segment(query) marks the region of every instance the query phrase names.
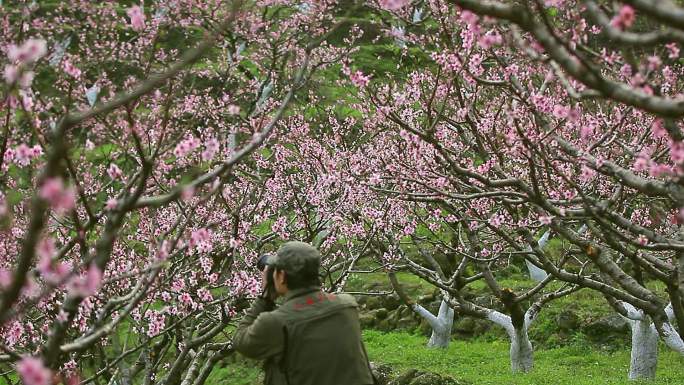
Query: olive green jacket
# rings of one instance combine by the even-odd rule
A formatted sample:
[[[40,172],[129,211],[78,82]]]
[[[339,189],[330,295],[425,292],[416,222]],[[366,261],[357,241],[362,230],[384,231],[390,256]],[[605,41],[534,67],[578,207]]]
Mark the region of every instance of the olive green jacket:
[[[374,383],[361,337],[358,315],[358,305],[352,296],[324,293],[317,286],[289,291],[284,303],[275,310],[272,302],[261,298],[257,299],[239,324],[233,340],[234,347],[237,351],[250,358],[265,360],[265,385],[370,385]]]

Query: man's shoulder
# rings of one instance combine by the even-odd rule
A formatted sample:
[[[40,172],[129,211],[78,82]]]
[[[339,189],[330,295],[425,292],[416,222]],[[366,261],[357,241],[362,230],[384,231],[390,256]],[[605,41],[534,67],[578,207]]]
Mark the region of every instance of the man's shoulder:
[[[283,318],[280,313],[278,307],[274,310],[260,313],[255,321],[256,324],[257,322],[263,326],[279,326],[283,324]]]
[[[311,313],[319,313],[337,310],[344,308],[358,307],[357,303],[353,296],[346,294],[329,293],[322,291],[318,291],[297,297],[285,303],[273,312],[275,316],[281,319],[287,318],[293,315],[301,315]]]

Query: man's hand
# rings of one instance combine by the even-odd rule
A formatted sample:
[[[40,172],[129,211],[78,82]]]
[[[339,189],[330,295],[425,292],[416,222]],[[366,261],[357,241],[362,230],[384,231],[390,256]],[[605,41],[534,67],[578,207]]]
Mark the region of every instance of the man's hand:
[[[273,281],[273,271],[274,271],[271,267],[267,266],[261,271],[262,277],[262,298],[269,300],[274,302],[277,297],[277,295]]]

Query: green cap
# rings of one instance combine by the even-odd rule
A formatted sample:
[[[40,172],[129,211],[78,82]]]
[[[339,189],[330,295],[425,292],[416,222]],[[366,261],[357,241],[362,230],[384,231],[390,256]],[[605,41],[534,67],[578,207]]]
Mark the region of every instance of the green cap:
[[[289,241],[282,245],[275,254],[270,255],[267,260],[266,264],[274,266],[291,274],[297,274],[304,273],[317,274],[320,264],[320,254],[316,248],[309,244],[297,241]]]

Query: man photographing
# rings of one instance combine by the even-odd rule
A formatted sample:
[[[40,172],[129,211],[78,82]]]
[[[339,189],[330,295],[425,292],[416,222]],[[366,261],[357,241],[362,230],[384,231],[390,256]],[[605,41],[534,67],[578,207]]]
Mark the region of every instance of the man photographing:
[[[321,290],[318,272],[320,265],[320,254],[313,246],[301,242],[291,241],[282,245],[275,254],[262,258],[264,285],[263,295],[256,299],[239,324],[233,339],[234,346],[237,351],[250,358],[265,360],[265,385],[370,385],[374,383],[361,335],[356,301],[349,295],[327,293]],[[283,304],[276,308],[275,298],[284,297]]]

